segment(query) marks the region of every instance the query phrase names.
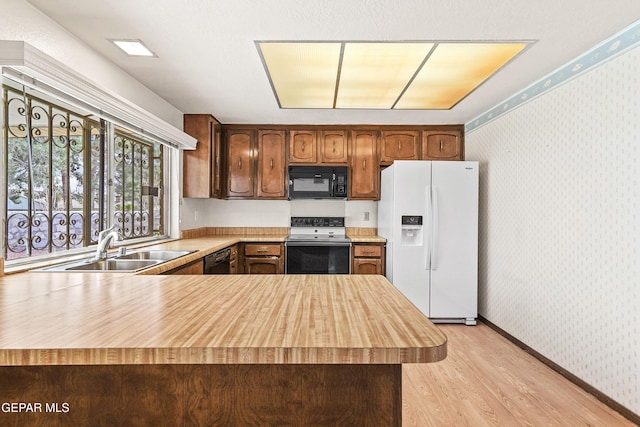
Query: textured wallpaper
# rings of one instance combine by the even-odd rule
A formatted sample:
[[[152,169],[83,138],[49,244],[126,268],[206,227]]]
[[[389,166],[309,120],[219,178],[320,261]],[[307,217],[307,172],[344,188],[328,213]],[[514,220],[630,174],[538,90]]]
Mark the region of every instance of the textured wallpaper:
[[[480,314],[498,326],[631,410],[640,415],[640,44],[472,131],[466,134],[466,159],[481,161],[480,252]]]

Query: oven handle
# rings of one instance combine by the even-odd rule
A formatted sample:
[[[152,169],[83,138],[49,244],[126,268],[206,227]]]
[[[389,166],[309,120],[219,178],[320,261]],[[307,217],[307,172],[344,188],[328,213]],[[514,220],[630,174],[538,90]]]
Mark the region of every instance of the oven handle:
[[[344,242],[318,241],[285,241],[285,246],[290,246],[294,247],[294,246],[298,247],[303,246],[309,247],[314,246],[324,246],[322,247],[331,246],[341,246],[339,247],[347,246],[351,246],[351,242]]]

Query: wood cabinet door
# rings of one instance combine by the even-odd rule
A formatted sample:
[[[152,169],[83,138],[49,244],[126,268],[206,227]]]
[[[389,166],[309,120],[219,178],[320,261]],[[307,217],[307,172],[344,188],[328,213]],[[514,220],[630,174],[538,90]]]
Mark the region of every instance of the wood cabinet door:
[[[183,197],[194,198],[208,198],[212,196],[212,160],[214,155],[213,136],[215,127],[219,125],[211,115],[205,114],[189,114],[184,115],[183,124],[184,132],[197,139],[196,150],[185,150],[183,153]]]
[[[254,197],[253,163],[252,165],[253,155],[252,151],[253,147],[253,131],[247,130],[231,130],[228,135],[228,158],[227,195],[230,197]]]
[[[169,275],[203,275],[204,269],[204,263],[202,259],[195,261],[164,273],[162,274]]]
[[[282,274],[281,263],[281,259],[274,257],[261,257],[251,258],[247,257],[245,260],[245,274]]]
[[[256,196],[262,198],[268,198],[281,199],[286,198],[287,189],[286,180],[287,174],[285,166],[285,134],[283,130],[259,130],[258,135],[258,142],[257,189]]]
[[[381,136],[381,162],[389,164],[396,160],[420,160],[421,143],[420,136],[420,131],[382,131]]]
[[[383,254],[383,247],[380,245],[373,245],[353,244],[353,254],[355,258],[362,257],[366,257],[381,258]]]
[[[349,199],[360,199],[375,200],[379,199],[379,184],[380,180],[379,165],[377,151],[377,131],[359,131],[351,131],[350,148],[350,163]]]
[[[304,130],[291,130],[289,143],[290,147],[289,158],[289,163],[317,163],[317,150],[316,131]]]
[[[321,163],[330,163],[347,164],[347,136],[346,131],[340,130],[322,130],[319,134],[319,139],[318,148],[320,160]]]
[[[382,274],[382,260],[378,258],[355,258],[354,261],[352,274]]]
[[[283,251],[282,244],[264,244],[256,243],[254,244],[245,244],[244,254],[247,256],[275,256],[279,257]]]
[[[237,264],[238,264],[237,260],[231,260],[229,264],[230,268],[229,274],[238,274],[237,268]]]
[[[464,160],[461,141],[461,135],[459,131],[425,131],[423,138],[423,159],[428,160]]]
[[[214,124],[213,129],[212,158],[211,187],[211,196],[215,198],[219,198],[223,197],[223,164],[222,160],[223,152],[222,154],[221,128],[221,124]]]

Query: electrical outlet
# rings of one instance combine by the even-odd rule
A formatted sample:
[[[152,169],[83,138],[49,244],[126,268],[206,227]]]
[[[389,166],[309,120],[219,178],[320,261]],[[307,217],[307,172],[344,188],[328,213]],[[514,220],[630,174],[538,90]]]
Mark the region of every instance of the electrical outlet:
[[[370,212],[366,211],[365,213],[364,211],[364,219],[365,221],[369,221],[370,219]]]

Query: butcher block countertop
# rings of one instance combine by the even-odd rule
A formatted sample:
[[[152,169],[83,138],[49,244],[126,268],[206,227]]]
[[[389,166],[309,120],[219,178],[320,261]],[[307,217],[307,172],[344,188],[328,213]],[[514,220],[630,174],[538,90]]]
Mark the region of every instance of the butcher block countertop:
[[[382,276],[354,275],[289,275],[157,276],[116,273],[21,273],[0,278],[0,366],[41,365],[176,364],[390,364],[435,362],[446,358],[446,336]]]

